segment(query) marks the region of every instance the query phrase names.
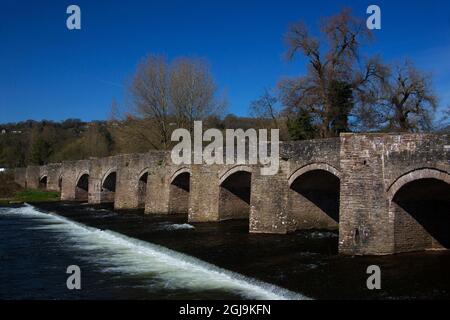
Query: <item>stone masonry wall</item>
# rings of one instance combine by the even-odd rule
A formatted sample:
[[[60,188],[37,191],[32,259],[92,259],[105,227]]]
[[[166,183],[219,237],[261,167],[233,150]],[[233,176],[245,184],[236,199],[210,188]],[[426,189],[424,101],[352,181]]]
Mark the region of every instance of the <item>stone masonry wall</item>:
[[[212,221],[219,221],[219,177],[222,166],[218,165],[212,165],[208,166],[200,165],[192,165],[191,168],[192,171],[191,178],[190,203],[188,217],[189,221],[193,222]]]
[[[271,176],[261,175],[260,167],[255,168],[252,177],[252,190],[250,212],[250,217],[249,228],[251,233],[278,233],[285,234],[289,231],[288,220],[287,199],[289,190],[287,180],[287,175],[289,171],[289,163],[285,160],[280,160],[280,168],[277,174]]]
[[[443,171],[443,174],[450,174],[449,155],[450,142],[448,135],[382,134],[342,134],[341,139],[341,150],[340,154],[342,175],[341,182],[340,215],[340,236],[339,245],[340,253],[347,254],[389,254],[403,251],[399,248],[395,248],[394,212],[390,211],[391,197],[388,190],[394,182],[402,176],[416,170],[427,168],[435,168]],[[410,241],[414,241],[414,235],[409,234]],[[415,178],[420,179],[420,174]]]
[[[319,229],[337,229],[337,224],[332,221],[322,209],[294,190],[296,179],[302,178],[304,174],[317,170],[324,170],[339,179],[340,173],[340,138],[330,138],[317,140],[303,141],[291,143],[286,143],[282,148],[282,156],[288,159],[289,166],[286,179],[289,187],[287,205],[287,230],[291,231],[299,229],[308,229],[312,228]],[[321,201],[326,201],[329,199],[323,199]]]
[[[80,160],[78,161],[63,161],[61,168],[62,183],[61,194],[61,200],[68,201],[74,201],[76,197],[75,195],[76,191],[76,186],[79,178],[84,174],[90,174],[90,160]]]
[[[156,170],[166,161],[166,152],[161,152],[155,151],[143,154],[125,155],[121,156],[120,161],[117,179],[115,206],[116,209],[134,209],[139,207],[139,179],[143,174],[148,173],[148,177],[146,191],[147,203],[153,198],[159,198],[161,191],[155,188],[150,188],[150,177],[154,175]]]
[[[39,187],[40,171],[40,167],[38,166],[28,166],[26,170],[26,173],[27,187],[31,189],[38,189]]]
[[[170,188],[169,195],[169,213],[184,213],[188,214],[189,210],[189,200],[190,196],[189,191],[179,186],[172,184],[168,187]]]
[[[40,168],[40,177],[46,176],[47,178],[47,190],[60,192],[61,188],[60,186],[61,170],[62,165],[60,164],[48,164],[50,165],[42,166]],[[61,182],[62,184],[62,179]]]
[[[118,171],[120,168],[121,161],[121,156],[111,156],[113,157],[100,158],[92,159],[90,164],[89,187],[89,195],[88,202],[91,204],[98,204],[104,202],[114,202],[114,193],[112,196],[107,190],[102,190],[102,186],[103,182],[107,177],[110,174],[114,172],[119,176]],[[117,178],[116,180],[116,187],[117,185]]]
[[[15,182],[22,187],[25,188],[27,187],[27,168],[16,168],[15,171]]]

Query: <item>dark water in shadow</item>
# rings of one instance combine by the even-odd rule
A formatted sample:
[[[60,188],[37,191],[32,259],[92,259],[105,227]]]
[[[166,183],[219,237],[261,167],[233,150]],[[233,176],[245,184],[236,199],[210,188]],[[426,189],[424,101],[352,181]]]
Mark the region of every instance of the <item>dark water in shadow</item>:
[[[105,246],[110,246],[110,239],[91,239],[97,232],[82,237],[76,232],[68,235],[66,231],[48,229],[49,221],[41,221],[36,217],[20,218],[0,215],[0,254],[2,261],[0,273],[0,298],[66,298],[131,299],[183,299],[300,298],[291,294],[296,292],[309,297],[323,299],[448,299],[450,290],[450,252],[429,252],[380,257],[343,257],[337,255],[338,238],[336,233],[321,231],[304,231],[286,235],[261,235],[248,233],[248,221],[227,221],[219,223],[187,224],[187,217],[181,215],[159,216],[147,216],[138,211],[117,213],[107,206],[90,206],[65,203],[39,204],[42,210],[50,211],[82,224],[103,230],[108,230],[182,253],[250,278],[250,282],[240,282],[239,275],[230,278],[189,267],[179,270],[177,264],[184,265],[176,256],[165,264],[153,257],[139,255],[142,246],[124,249],[119,242],[105,251]],[[79,291],[68,291],[65,286],[66,279],[65,268],[71,264],[78,264],[82,270],[83,289]],[[369,291],[366,286],[366,268],[372,264],[379,265],[382,271],[382,290]],[[283,293],[265,284],[253,283],[253,278],[293,291]],[[194,261],[194,267],[202,262]],[[65,229],[74,229],[71,225]]]

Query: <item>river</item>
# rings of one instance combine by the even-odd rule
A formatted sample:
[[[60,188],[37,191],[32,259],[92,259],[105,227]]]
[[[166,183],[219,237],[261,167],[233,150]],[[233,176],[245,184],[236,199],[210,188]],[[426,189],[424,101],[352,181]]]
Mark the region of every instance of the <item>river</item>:
[[[261,235],[248,233],[248,221],[241,220],[212,223],[189,224],[184,215],[158,216],[144,215],[141,211],[116,212],[108,206],[94,206],[66,203],[48,203],[44,204],[0,208],[0,299],[311,299],[421,299],[450,298],[450,284],[450,253],[445,251],[404,254],[384,257],[344,257],[337,255],[338,234],[334,232],[316,230],[296,232],[288,235]],[[366,284],[368,265],[379,265],[382,271],[382,290],[368,290]],[[81,270],[81,290],[68,290],[66,286],[67,275],[66,270],[69,265],[78,265]]]

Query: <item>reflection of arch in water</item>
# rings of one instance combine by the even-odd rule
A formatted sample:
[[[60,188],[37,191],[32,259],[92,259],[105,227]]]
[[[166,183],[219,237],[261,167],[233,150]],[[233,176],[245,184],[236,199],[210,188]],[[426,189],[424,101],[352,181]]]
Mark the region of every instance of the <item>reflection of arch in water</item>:
[[[422,168],[406,173],[400,177],[388,188],[387,193],[389,201],[389,212],[394,220],[394,251],[398,252],[417,251],[431,249],[450,249],[450,175],[446,172],[429,168]]]

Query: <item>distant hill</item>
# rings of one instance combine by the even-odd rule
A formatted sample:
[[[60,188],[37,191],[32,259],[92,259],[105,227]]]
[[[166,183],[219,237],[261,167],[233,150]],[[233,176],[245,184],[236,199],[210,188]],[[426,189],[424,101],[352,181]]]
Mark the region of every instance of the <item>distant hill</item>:
[[[59,162],[65,160],[77,160],[92,157],[103,157],[123,153],[145,152],[149,150],[158,148],[158,143],[152,136],[152,126],[151,121],[128,120],[116,121],[100,121],[84,122],[78,119],[68,119],[60,122],[27,120],[23,122],[0,124],[0,167],[10,168],[27,166],[33,164],[40,165],[52,162]],[[261,128],[266,127],[270,124],[269,120],[239,117],[231,114],[222,119],[217,117],[210,117],[204,120],[204,128],[211,127],[223,130],[241,128],[245,130],[249,128]]]
[[[93,126],[97,127],[106,126],[108,122],[102,121],[88,122],[84,122],[78,119],[69,119],[60,122],[50,121],[37,121],[31,120],[15,123],[0,124],[0,167],[10,168],[32,164],[42,164],[48,161],[57,161],[62,159],[61,151],[68,145],[82,138],[89,130]]]

